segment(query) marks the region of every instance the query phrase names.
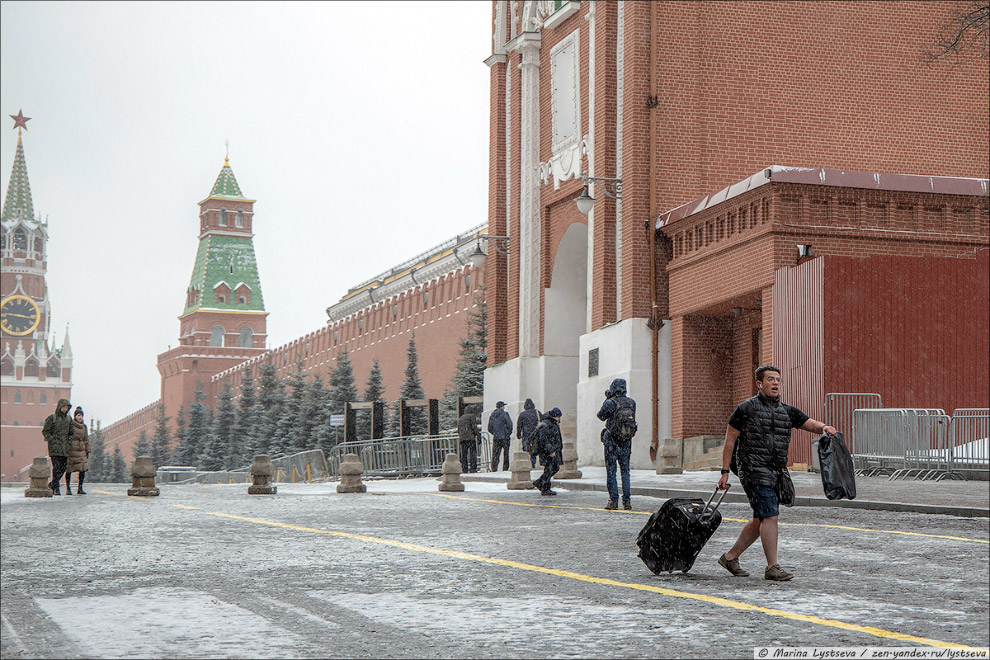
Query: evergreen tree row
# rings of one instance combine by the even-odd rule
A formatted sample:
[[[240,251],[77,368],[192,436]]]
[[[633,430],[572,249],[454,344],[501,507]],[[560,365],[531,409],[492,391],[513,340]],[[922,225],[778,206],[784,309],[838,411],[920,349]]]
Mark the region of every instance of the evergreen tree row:
[[[205,404],[205,396],[201,388],[195,392],[193,403],[178,412],[174,434],[170,433],[164,402],[160,403],[154,430],[150,439],[142,430],[134,448],[134,456],[149,455],[156,466],[173,465],[194,466],[202,470],[234,470],[248,468],[255,454],[264,453],[277,457],[314,449],[322,449],[326,454],[343,440],[343,426],[331,426],[331,415],[343,415],[347,401],[386,402],[381,368],[377,360],[370,371],[364,392],[360,400],[348,352],[344,351],[337,359],[327,387],[320,376],[304,375],[302,362],[284,379],[278,379],[276,366],[270,361],[260,365],[257,382],[250,367],[244,367],[237,403],[229,383],[218,392],[214,409]],[[455,429],[457,397],[482,395],[486,358],[486,308],[482,289],[476,297],[477,309],[469,315],[455,374],[445,392],[440,412],[442,429]],[[125,464],[119,445],[109,455],[98,419],[91,427],[88,482],[130,482],[129,467]],[[413,333],[408,344],[405,377],[400,389],[400,399],[424,399],[425,395],[418,370],[418,354]],[[386,406],[385,435],[391,437],[399,436],[399,399],[390,407]],[[411,435],[427,432],[426,412],[422,409],[409,409]],[[370,437],[370,411],[361,410],[357,427]]]

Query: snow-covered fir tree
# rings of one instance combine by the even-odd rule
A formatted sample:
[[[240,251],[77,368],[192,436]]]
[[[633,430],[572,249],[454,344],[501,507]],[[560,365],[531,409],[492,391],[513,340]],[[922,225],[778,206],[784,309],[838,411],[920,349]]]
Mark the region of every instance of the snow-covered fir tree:
[[[190,407],[182,445],[179,449],[179,455],[183,465],[192,466],[199,466],[200,456],[204,450],[210,428],[210,409],[202,402],[206,399],[202,389],[197,389],[194,393],[194,401]]]
[[[90,454],[88,458],[88,466],[87,477],[92,482],[103,482],[107,481],[108,462],[105,447],[105,442],[102,431],[100,419],[91,420],[89,432]]]
[[[110,473],[106,481],[112,483],[125,483],[130,481],[126,464],[119,445],[116,445],[110,463]]]
[[[165,405],[164,401],[160,401],[157,411],[157,415],[155,423],[155,429],[151,439],[151,456],[154,464],[157,468],[171,463],[171,435],[169,431],[168,422],[170,418],[165,415]]]
[[[260,366],[257,412],[256,417],[257,423],[256,446],[254,452],[259,453],[272,453],[271,444],[277,426],[281,416],[285,395],[283,385],[277,374],[277,369],[270,359]]]
[[[233,393],[229,383],[225,383],[217,395],[217,405],[212,417],[212,421],[206,442],[200,456],[200,466],[206,470],[222,470],[243,467],[243,465],[235,465],[231,454],[236,416],[235,407],[233,403]]]
[[[141,430],[138,439],[135,443],[133,450],[133,455],[135,458],[142,456],[150,456],[151,452],[151,445],[145,430]]]
[[[408,400],[426,398],[418,371],[418,355],[415,340],[415,333],[412,333],[407,350],[407,364],[405,370],[405,378],[400,388],[400,399]],[[426,411],[421,408],[409,408],[408,412],[409,416],[409,435],[416,435],[428,433]]]
[[[480,287],[475,294],[475,309],[469,313],[466,323],[466,335],[460,342],[459,358],[451,381],[444,393],[440,415],[440,424],[443,429],[455,429],[457,424],[457,402],[459,397],[474,396],[482,396],[484,387],[484,373],[487,362],[487,312],[484,287]]]
[[[255,385],[255,380],[250,366],[247,365],[243,368],[235,427],[230,452],[234,461],[239,465],[247,465],[252,462],[257,443],[257,391]]]
[[[378,359],[376,358],[369,374],[362,400],[371,403],[378,402],[383,404],[383,410],[385,417],[383,421],[383,431],[388,428],[388,417],[389,407],[385,398],[385,390],[383,382],[383,377]],[[368,429],[368,436],[370,439],[371,431],[371,410],[360,411],[359,428]]]

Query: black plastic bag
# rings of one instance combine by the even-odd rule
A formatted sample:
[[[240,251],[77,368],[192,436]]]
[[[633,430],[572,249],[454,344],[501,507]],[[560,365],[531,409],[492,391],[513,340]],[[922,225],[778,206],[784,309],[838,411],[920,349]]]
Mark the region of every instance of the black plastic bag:
[[[789,507],[793,506],[795,494],[793,482],[786,467],[778,470],[778,477],[776,489],[778,498],[778,504]]]
[[[834,436],[824,435],[818,440],[818,449],[824,493],[829,500],[842,499],[855,499],[856,495],[855,472],[852,457],[844,441],[842,433],[838,433]]]

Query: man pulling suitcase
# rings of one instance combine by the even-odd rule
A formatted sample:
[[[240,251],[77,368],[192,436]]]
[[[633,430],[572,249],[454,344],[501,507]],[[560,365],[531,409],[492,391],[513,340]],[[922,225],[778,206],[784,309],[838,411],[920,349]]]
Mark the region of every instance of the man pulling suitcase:
[[[780,401],[781,372],[779,368],[765,364],[755,370],[757,395],[740,403],[728,421],[723,452],[723,464],[717,488],[727,489],[730,470],[737,473],[753,510],[753,519],[744,526],[734,545],[718,559],[718,564],[737,577],[746,577],[750,574],[739,565],[739,557],[757,538],[761,539],[767,562],[764,579],[775,581],[791,580],[795,576],[779,566],[777,555],[778,527],[778,486],[784,478],[791,479],[785,474],[792,427],[818,434],[825,433],[836,435],[836,429],[810,418],[798,409]]]

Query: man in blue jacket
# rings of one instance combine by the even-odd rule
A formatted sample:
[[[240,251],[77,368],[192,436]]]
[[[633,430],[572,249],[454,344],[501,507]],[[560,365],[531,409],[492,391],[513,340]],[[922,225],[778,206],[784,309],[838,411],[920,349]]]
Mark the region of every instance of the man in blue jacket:
[[[510,416],[504,409],[505,403],[501,401],[497,401],[495,409],[489,417],[488,430],[493,437],[491,472],[498,471],[499,455],[504,452],[503,470],[509,470],[509,452],[513,423]]]
[[[619,466],[622,480],[623,508],[631,511],[630,480],[630,459],[632,439],[638,428],[635,420],[636,406],[635,400],[627,396],[625,379],[615,378],[605,394],[606,398],[597,414],[598,418],[607,424],[600,435],[603,443],[609,501],[605,508],[610,511],[618,508],[618,490],[616,478],[616,462]]]

